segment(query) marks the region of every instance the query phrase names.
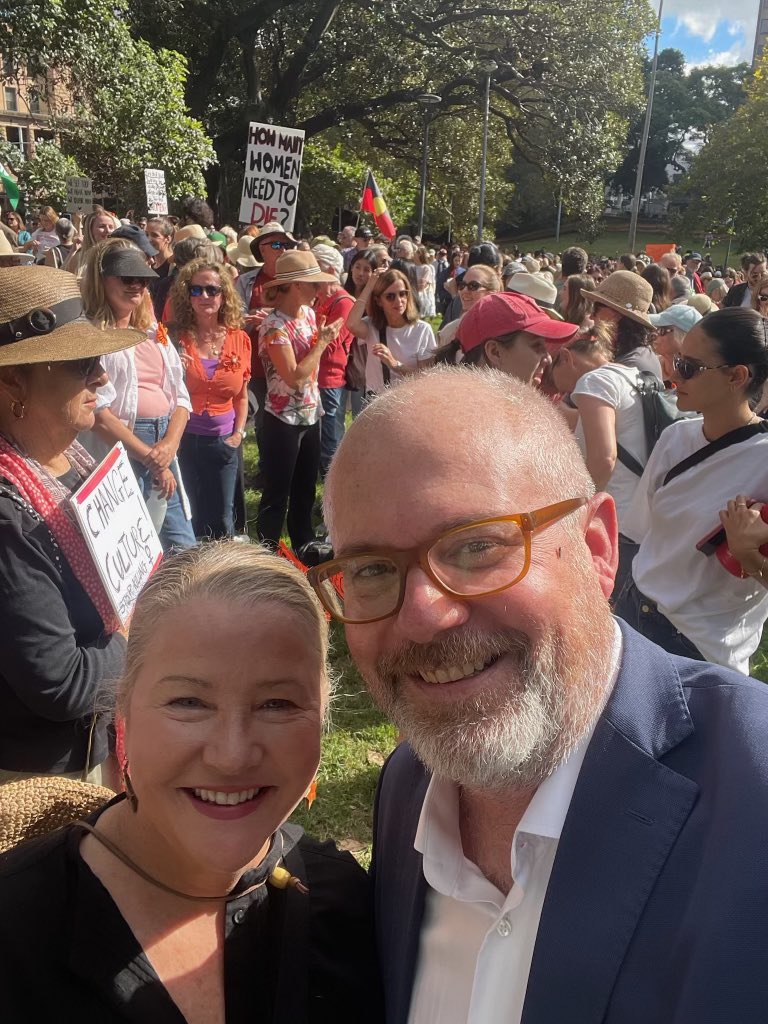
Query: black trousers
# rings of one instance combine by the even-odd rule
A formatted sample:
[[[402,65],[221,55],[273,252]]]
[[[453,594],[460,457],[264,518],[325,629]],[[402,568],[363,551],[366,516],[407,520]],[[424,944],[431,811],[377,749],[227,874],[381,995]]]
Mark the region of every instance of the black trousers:
[[[314,539],[312,516],[320,459],[321,425],[319,421],[311,426],[296,426],[287,424],[267,411],[264,417],[263,429],[262,470],[264,481],[257,519],[257,532],[260,539],[274,548],[278,545],[287,513],[287,527],[292,547],[296,551]]]
[[[655,603],[640,592],[633,580],[629,580],[614,607],[616,614],[643,635],[671,654],[701,661],[706,660],[693,643],[672,624],[658,609]]]

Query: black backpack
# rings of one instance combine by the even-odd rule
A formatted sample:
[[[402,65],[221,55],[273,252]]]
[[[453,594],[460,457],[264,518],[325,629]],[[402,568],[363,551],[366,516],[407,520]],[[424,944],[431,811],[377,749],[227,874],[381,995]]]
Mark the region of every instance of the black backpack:
[[[697,413],[687,413],[679,411],[674,391],[666,390],[663,383],[653,372],[638,369],[639,379],[638,385],[630,385],[640,397],[643,415],[646,444],[649,456],[662,433],[668,426],[680,420],[694,417]],[[617,455],[620,462],[635,475],[642,476],[644,468],[623,446],[617,443]],[[614,369],[611,365],[603,368]]]

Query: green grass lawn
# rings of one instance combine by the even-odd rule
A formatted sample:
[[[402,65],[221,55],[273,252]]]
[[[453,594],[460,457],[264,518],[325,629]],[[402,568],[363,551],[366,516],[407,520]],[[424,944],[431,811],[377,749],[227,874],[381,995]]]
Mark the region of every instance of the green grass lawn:
[[[569,246],[582,246],[588,253],[598,256],[617,257],[628,251],[628,229],[617,232],[604,232],[593,241],[589,242],[575,234],[562,234],[557,243],[553,235],[517,243],[513,239],[501,245],[506,250],[516,244],[521,250],[529,252],[542,249],[552,252],[561,252]],[[704,253],[703,238],[680,237],[662,228],[655,231],[638,231],[635,252],[644,251],[646,244],[673,242],[682,246],[684,250],[692,250]],[[723,264],[727,249],[727,238],[721,238],[708,251],[712,254],[714,265]],[[733,246],[729,260],[731,266],[736,263],[741,251]]]

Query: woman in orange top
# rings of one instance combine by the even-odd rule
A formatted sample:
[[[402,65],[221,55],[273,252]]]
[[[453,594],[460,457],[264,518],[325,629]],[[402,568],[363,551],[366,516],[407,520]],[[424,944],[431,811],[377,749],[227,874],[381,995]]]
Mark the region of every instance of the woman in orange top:
[[[231,276],[218,265],[205,259],[195,259],[182,269],[173,285],[171,300],[175,315],[173,334],[179,338],[180,353],[186,368],[186,382],[192,405],[192,412],[179,449],[182,472],[192,506],[194,531],[199,538],[232,537],[234,532],[234,498],[239,467],[238,450],[244,440],[248,406],[247,383],[250,377],[251,345],[249,337],[242,329],[242,308],[234,288]]]

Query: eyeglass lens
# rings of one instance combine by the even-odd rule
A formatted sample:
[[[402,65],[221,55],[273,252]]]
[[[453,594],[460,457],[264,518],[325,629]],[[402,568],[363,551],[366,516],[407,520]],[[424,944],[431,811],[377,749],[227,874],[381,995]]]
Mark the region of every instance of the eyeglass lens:
[[[139,285],[146,288],[147,281],[145,277],[129,276],[121,276],[120,279],[123,285],[128,286]]]
[[[221,294],[222,290],[221,286],[213,285],[189,285],[189,293],[191,297],[200,297],[204,295],[209,298],[213,298]]]
[[[408,292],[404,290],[396,292],[389,292],[385,293],[384,297],[387,301],[392,302],[397,299],[407,297]]]
[[[459,280],[457,283],[457,289],[462,290],[467,289],[474,292],[484,288],[485,287],[481,282],[475,281],[467,282],[463,280]]]
[[[517,582],[526,570],[526,540],[523,531],[514,521],[497,521],[490,523],[470,526],[440,538],[430,550],[427,557],[430,569],[443,586],[462,597],[477,596],[508,587]],[[364,555],[350,557],[334,563],[332,577],[324,576],[321,569],[318,578],[324,599],[332,612],[342,618],[359,622],[385,617],[394,613],[399,603],[405,568],[386,556]]]

